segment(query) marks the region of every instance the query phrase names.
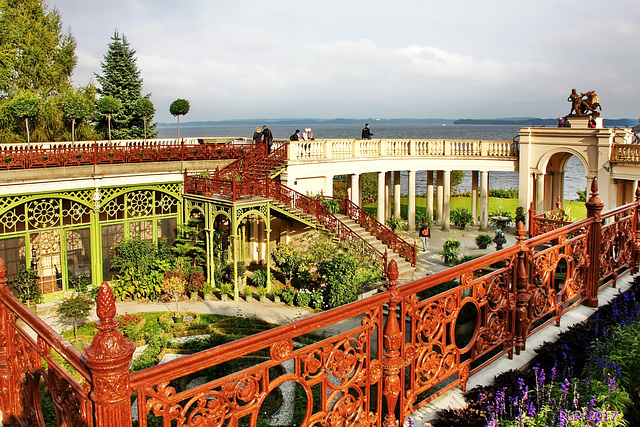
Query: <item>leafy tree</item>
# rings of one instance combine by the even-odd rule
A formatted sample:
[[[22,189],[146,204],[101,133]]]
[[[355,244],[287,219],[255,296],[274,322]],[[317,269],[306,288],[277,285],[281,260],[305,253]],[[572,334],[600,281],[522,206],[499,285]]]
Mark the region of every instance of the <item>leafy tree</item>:
[[[134,103],[133,107],[134,115],[142,119],[144,127],[144,138],[146,141],[147,133],[147,118],[152,117],[155,113],[155,108],[152,102],[147,98],[140,98]]]
[[[28,92],[24,91],[13,98],[11,104],[14,115],[19,118],[25,120],[25,124],[27,137],[27,142],[30,143],[29,122],[28,123],[29,118],[34,118],[38,115],[39,109],[39,101],[37,96],[32,92]]]
[[[72,73],[77,61],[75,54],[76,43],[71,34],[62,35],[62,25],[59,13],[55,8],[50,10],[44,0],[0,1],[0,60],[2,64],[0,68],[0,98],[11,97],[21,91],[30,90],[38,93],[43,97],[49,97],[69,87]]]
[[[464,171],[458,170],[452,170],[451,173],[450,177],[451,181],[450,185],[452,190],[456,189],[462,182],[464,177]]]
[[[153,119],[153,111],[145,110],[145,119],[143,120],[136,107],[138,100],[150,96],[141,94],[143,81],[140,75],[140,71],[137,66],[135,57],[136,51],[131,48],[129,43],[124,35],[120,36],[116,30],[111,40],[107,52],[101,65],[102,69],[102,75],[95,74],[100,86],[99,93],[104,97],[110,96],[121,102],[122,108],[110,117],[105,116],[100,118],[100,126],[105,129],[105,121],[110,122],[114,139],[130,139],[141,138],[145,136],[145,124]],[[150,137],[156,136],[155,125],[149,126],[147,131]]]
[[[74,337],[76,341],[78,339],[77,330],[78,324],[86,320],[90,312],[93,302],[89,296],[83,293],[77,293],[71,296],[66,297],[57,304],[55,308],[55,313],[60,320],[65,323],[70,321],[73,325],[74,329]]]
[[[97,101],[97,105],[99,112],[107,117],[108,129],[108,137],[110,142],[112,137],[111,128],[111,117],[122,109],[122,105],[119,100],[110,96],[106,96],[101,98]]]
[[[71,132],[71,139],[73,143],[75,140],[75,129],[76,121],[81,122],[87,118],[90,113],[90,106],[86,97],[80,92],[69,91],[62,99],[61,104],[62,112],[67,119],[71,120],[72,129]]]
[[[18,298],[21,302],[25,303],[29,301],[35,303],[39,303],[42,299],[42,293],[40,288],[37,283],[37,275],[35,270],[29,268],[24,264],[18,265],[18,270],[11,283],[18,293]]]
[[[190,106],[189,101],[184,99],[176,99],[170,106],[170,112],[172,115],[177,117],[178,123],[178,139],[180,139],[180,132],[179,115],[185,115],[189,112]]]

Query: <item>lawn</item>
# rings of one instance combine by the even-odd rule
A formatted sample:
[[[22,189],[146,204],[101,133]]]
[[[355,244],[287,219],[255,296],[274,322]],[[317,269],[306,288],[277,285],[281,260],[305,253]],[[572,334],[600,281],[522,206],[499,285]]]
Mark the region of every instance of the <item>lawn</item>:
[[[488,211],[493,212],[502,209],[503,212],[511,212],[513,215],[518,205],[518,199],[512,199],[489,197]],[[568,209],[571,216],[575,221],[586,218],[586,209],[584,202],[574,201],[565,201],[565,208]],[[451,197],[451,212],[459,207],[471,209],[471,197]],[[403,218],[407,218],[407,197],[401,198],[401,214]],[[426,198],[420,197],[416,199],[417,209],[426,210]],[[377,203],[364,206],[364,210],[374,216],[376,215]]]

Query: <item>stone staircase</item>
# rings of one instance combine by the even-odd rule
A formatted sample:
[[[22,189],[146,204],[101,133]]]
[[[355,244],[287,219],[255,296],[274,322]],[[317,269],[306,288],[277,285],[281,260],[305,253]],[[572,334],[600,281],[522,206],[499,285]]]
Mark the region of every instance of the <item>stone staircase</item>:
[[[334,215],[352,230],[361,236],[366,241],[379,251],[383,252],[387,251],[387,262],[391,261],[392,259],[396,261],[400,277],[413,273],[416,269],[411,264],[399,255],[391,250],[382,242],[349,217],[343,214],[338,213]]]

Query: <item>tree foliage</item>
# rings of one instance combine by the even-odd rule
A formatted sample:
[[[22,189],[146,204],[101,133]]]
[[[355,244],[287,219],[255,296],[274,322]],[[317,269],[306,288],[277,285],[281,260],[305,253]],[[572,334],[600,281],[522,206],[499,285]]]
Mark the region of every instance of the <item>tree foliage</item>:
[[[55,313],[60,320],[65,323],[68,322],[72,323],[74,328],[74,338],[78,340],[77,331],[77,327],[79,323],[86,321],[93,303],[89,296],[83,293],[76,293],[73,295],[63,299],[55,306]]]
[[[178,140],[180,137],[180,115],[185,115],[189,112],[190,106],[189,101],[185,99],[176,99],[170,106],[169,110],[172,115],[176,117],[178,121],[177,124]]]
[[[95,74],[100,86],[99,93],[104,97],[110,96],[120,101],[123,107],[118,111],[111,114],[111,130],[115,139],[129,139],[142,138],[145,133],[145,123],[139,113],[137,102],[141,99],[148,98],[149,95],[142,96],[142,87],[143,81],[140,75],[140,71],[137,66],[135,57],[136,51],[131,48],[129,43],[124,35],[120,36],[116,30],[111,40],[107,52],[101,65],[102,69],[102,75]],[[108,118],[105,112],[99,119],[99,127],[104,130],[108,130]],[[152,137],[156,136],[155,125],[147,126],[148,136]],[[154,109],[144,111],[151,114],[144,115],[148,123],[153,120]]]

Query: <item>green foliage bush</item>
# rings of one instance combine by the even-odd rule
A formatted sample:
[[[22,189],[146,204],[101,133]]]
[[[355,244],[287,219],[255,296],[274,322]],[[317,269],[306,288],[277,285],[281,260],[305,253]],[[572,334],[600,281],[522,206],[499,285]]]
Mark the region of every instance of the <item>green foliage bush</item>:
[[[385,223],[391,230],[395,232],[395,231],[403,228],[405,224],[404,220],[399,216],[392,215],[386,219]]]
[[[271,256],[275,264],[275,268],[283,274],[284,274],[288,282],[292,281],[293,276],[298,274],[303,268],[306,263],[305,258],[301,252],[297,250],[293,243],[278,243],[272,251]]]
[[[458,207],[451,212],[451,218],[452,222],[458,226],[463,230],[465,229],[467,224],[472,223],[473,219],[473,216],[470,210],[466,209],[467,208]]]
[[[251,279],[252,282],[254,286],[259,287],[266,287],[267,285],[267,271],[265,270],[255,270]]]
[[[503,189],[490,189],[489,192],[489,197],[501,198],[512,199],[517,199],[519,196],[519,190],[515,188],[512,188],[507,190]]]
[[[493,240],[490,234],[478,234],[475,239],[475,242],[480,249],[485,249],[491,244]]]
[[[57,317],[63,323],[69,322],[73,324],[75,340],[77,338],[77,327],[79,323],[85,321],[90,313],[93,302],[86,294],[80,293],[74,293],[76,294],[64,298],[58,302],[54,310]]]
[[[295,288],[289,283],[286,284],[286,285],[282,287],[280,294],[281,297],[283,302],[284,302],[288,305],[293,305],[296,295],[297,292]]]
[[[459,258],[460,254],[460,249],[461,243],[457,240],[452,238],[446,240],[443,245],[443,249],[440,255],[442,258],[445,265],[452,265]]]
[[[514,218],[516,225],[520,222],[524,224],[528,223],[527,222],[527,213],[525,209],[521,206],[518,206],[515,211],[515,216]]]
[[[435,222],[434,222],[432,214],[425,213],[427,212],[425,211],[427,210],[423,211],[421,209],[417,209],[415,217],[415,221],[416,226],[420,226],[426,221],[429,225],[430,227],[434,225]]]
[[[28,267],[24,264],[19,264],[17,273],[14,277],[11,282],[18,294],[18,298],[21,302],[25,303],[29,301],[35,303],[40,303],[42,300],[42,293],[40,288],[37,283],[37,276],[36,271]]]

